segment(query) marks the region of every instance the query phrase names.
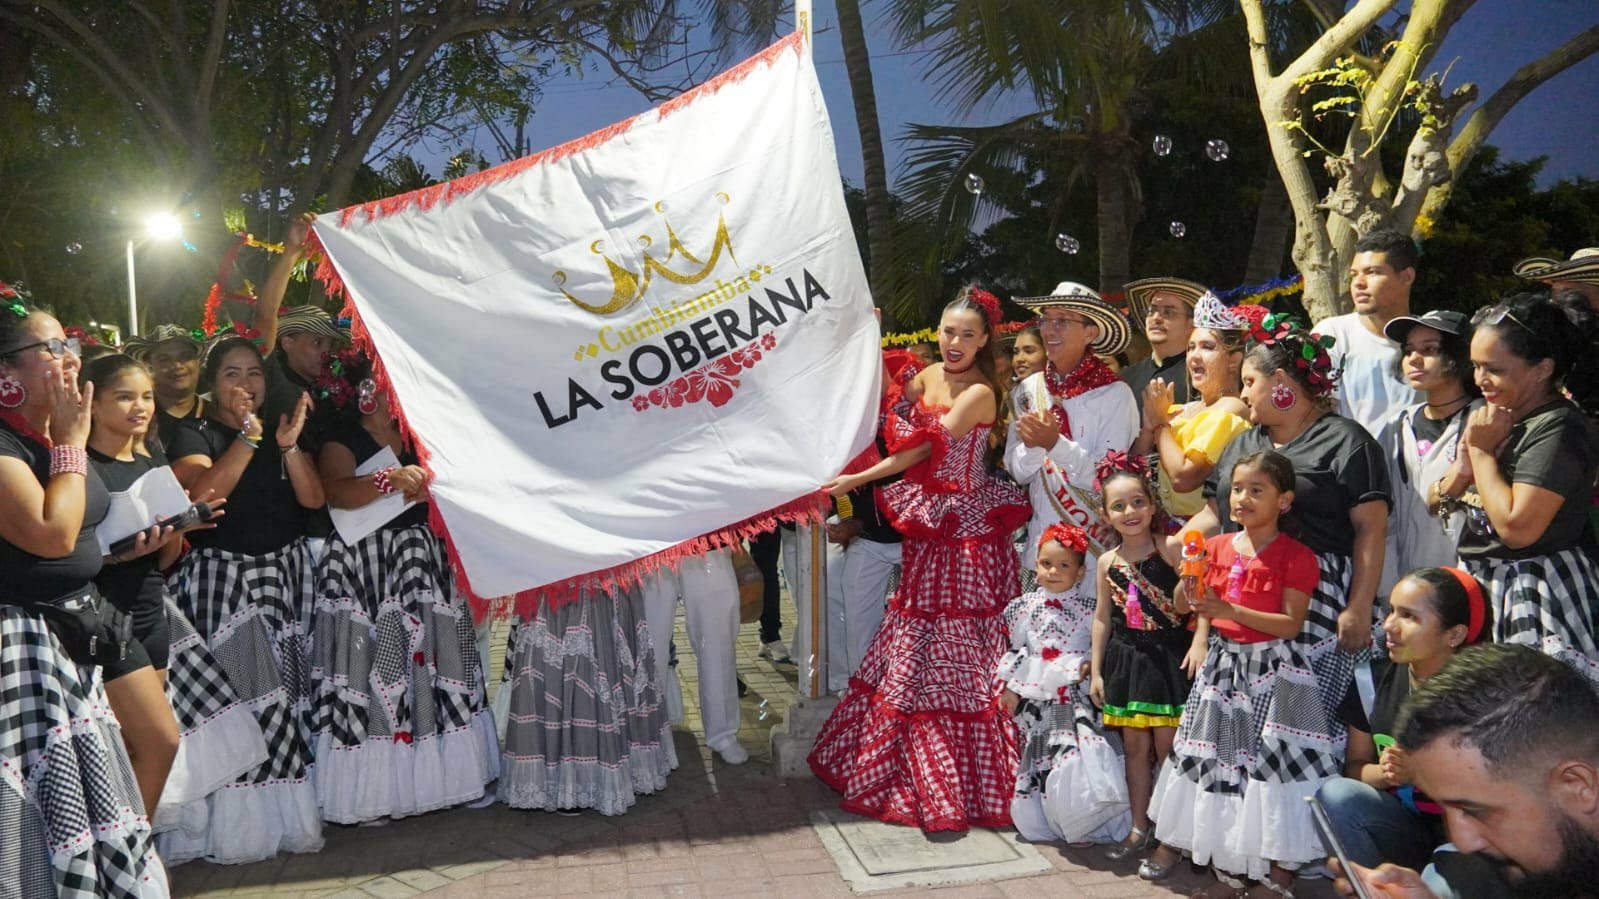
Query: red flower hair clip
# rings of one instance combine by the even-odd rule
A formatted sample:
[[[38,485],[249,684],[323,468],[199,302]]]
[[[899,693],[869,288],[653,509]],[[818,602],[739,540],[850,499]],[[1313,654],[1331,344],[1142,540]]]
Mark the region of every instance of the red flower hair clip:
[[[1046,528],[1039,542],[1039,548],[1052,541],[1061,543],[1065,548],[1085,555],[1089,546],[1086,532],[1082,528],[1062,523],[1057,523]]]
[[[991,330],[1001,322],[1001,312],[1000,303],[997,297],[985,289],[974,285],[967,289],[965,298],[968,303],[979,306],[983,309]]]
[[[1153,473],[1147,456],[1135,455],[1118,451],[1109,451],[1096,465],[1096,474],[1093,489],[1097,491],[1101,490],[1102,484],[1107,481],[1114,475],[1121,472],[1130,472],[1148,482]]]

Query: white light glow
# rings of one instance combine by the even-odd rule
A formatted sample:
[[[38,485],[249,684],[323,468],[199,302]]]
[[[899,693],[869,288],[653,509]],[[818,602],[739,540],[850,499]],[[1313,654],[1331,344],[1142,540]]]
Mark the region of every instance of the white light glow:
[[[146,234],[151,239],[164,241],[181,239],[183,230],[182,222],[175,216],[169,213],[157,213],[146,218],[145,222]]]

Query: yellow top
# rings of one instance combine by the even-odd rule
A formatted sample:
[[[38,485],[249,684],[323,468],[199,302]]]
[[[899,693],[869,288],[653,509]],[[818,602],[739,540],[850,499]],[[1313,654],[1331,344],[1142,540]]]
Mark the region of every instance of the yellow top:
[[[1187,456],[1216,464],[1227,445],[1250,426],[1246,420],[1230,411],[1206,409],[1187,415],[1183,414],[1185,407],[1181,405],[1172,405],[1169,410],[1172,417],[1170,427],[1172,435]],[[1169,476],[1162,465],[1159,472],[1159,488],[1165,508],[1173,515],[1186,518],[1198,513],[1206,504],[1200,487],[1185,493],[1176,493],[1172,488]]]

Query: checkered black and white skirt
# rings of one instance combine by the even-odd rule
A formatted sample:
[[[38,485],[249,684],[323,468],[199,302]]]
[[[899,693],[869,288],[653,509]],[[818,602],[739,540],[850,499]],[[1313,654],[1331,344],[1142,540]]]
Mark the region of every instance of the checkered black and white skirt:
[[[1492,637],[1495,642],[1528,645],[1563,661],[1599,685],[1599,634],[1596,630],[1596,617],[1599,613],[1599,559],[1579,548],[1521,560],[1489,559],[1466,559],[1466,567],[1484,587],[1492,612]]]
[[[168,893],[165,871],[154,853],[149,825],[116,720],[107,702],[97,668],[81,668],[69,659],[42,619],[18,607],[0,605],[0,893],[24,897],[166,897]]]
[[[323,839],[311,770],[309,680],[307,660],[308,626],[313,594],[313,556],[302,538],[273,553],[251,556],[206,548],[187,555],[168,585],[179,606],[222,669],[236,698],[253,712],[269,750],[267,760],[207,797],[199,819],[186,809],[184,826],[160,835],[161,854],[170,864],[197,858],[228,864],[258,861],[281,852],[314,852],[321,848]]]
[[[1264,880],[1274,862],[1290,868],[1325,857],[1307,802],[1323,781],[1341,775],[1345,737],[1323,709],[1316,677],[1307,658],[1293,642],[1278,640],[1240,644],[1213,634],[1205,662],[1188,697],[1170,758],[1161,766],[1150,808],[1159,841],[1190,852],[1198,864],[1211,864],[1231,874]]]
[[[442,541],[423,525],[381,529],[352,545],[336,535],[330,539],[318,570],[316,613],[311,637],[317,796],[325,820],[344,824],[425,813],[478,799],[499,773],[499,744],[487,697],[471,614],[463,596],[457,594]]]
[[[1051,840],[1113,842],[1127,837],[1131,824],[1123,754],[1119,736],[1103,727],[1100,713],[1087,698],[1085,685],[1079,683],[1065,689],[1066,699],[1050,702],[1022,699],[1013,718],[1021,748],[1016,785],[1010,808],[1014,826],[1023,837],[1034,842]]]
[[[1296,646],[1308,659],[1316,677],[1323,707],[1329,719],[1335,721],[1338,708],[1348,693],[1357,664],[1370,658],[1369,648],[1351,654],[1338,647],[1338,618],[1347,606],[1353,571],[1353,563],[1350,557],[1332,553],[1317,553],[1319,576],[1318,583],[1310,599],[1306,620],[1294,642]]]
[[[169,624],[169,649],[167,695],[179,727],[181,742],[153,821],[157,832],[185,826],[192,831],[203,828],[206,815],[205,798],[266,761],[269,753],[261,726],[249,707],[239,700],[221,665],[171,595],[163,597]]]
[[[501,691],[510,692],[499,795],[509,806],[549,810],[591,808],[605,815],[622,814],[636,802],[636,796],[661,791],[678,763],[639,588],[604,592],[594,589],[552,611],[547,604],[540,605],[533,618],[519,623],[512,635]]]

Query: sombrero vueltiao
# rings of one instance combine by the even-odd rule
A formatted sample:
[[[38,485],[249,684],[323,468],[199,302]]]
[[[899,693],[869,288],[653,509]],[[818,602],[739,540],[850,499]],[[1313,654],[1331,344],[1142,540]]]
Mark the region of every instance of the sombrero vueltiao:
[[[283,308],[279,312],[277,332],[280,336],[308,333],[324,336],[332,340],[347,341],[349,336],[347,331],[338,327],[326,312],[314,306],[303,305]]]
[[[1525,259],[1516,264],[1513,271],[1516,276],[1530,280],[1547,282],[1562,281],[1599,284],[1599,248],[1583,248],[1573,253],[1570,259],[1565,261],[1540,257]]]
[[[124,352],[129,356],[148,365],[148,357],[156,345],[170,341],[184,341],[190,343],[203,353],[205,346],[201,340],[195,338],[191,331],[175,324],[165,323],[155,326],[148,334],[129,337],[125,343]]]
[[[1098,327],[1099,335],[1090,346],[1092,352],[1102,355],[1114,355],[1125,349],[1131,339],[1131,330],[1126,317],[1117,309],[1102,299],[1098,293],[1084,285],[1074,282],[1060,282],[1049,296],[1014,298],[1014,302],[1036,313],[1051,308],[1062,308],[1081,314]]]
[[[1140,324],[1147,318],[1149,307],[1155,294],[1162,291],[1173,293],[1182,299],[1192,312],[1201,296],[1207,292],[1207,288],[1200,284],[1182,279],[1170,277],[1152,277],[1133,281],[1128,283],[1125,288],[1131,316]]]

